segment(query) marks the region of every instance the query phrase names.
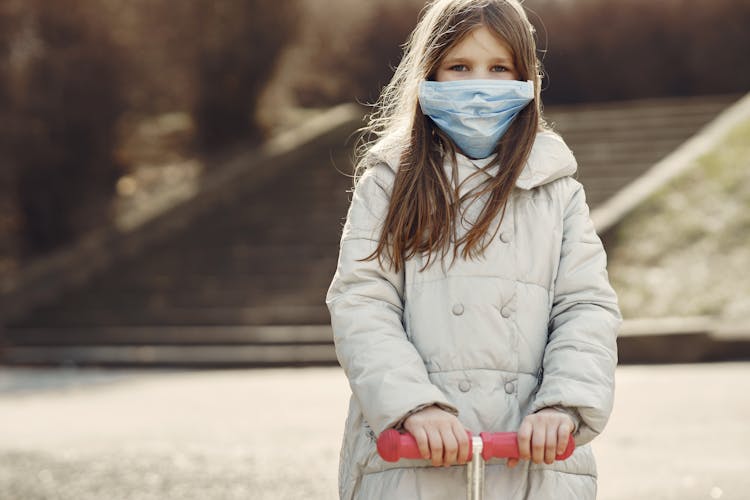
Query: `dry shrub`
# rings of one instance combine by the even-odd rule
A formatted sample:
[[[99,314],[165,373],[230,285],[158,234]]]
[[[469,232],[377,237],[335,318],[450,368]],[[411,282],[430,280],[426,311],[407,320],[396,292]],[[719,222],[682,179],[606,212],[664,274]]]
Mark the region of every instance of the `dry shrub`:
[[[0,270],[10,254],[26,259],[71,241],[93,228],[109,224],[116,180],[125,172],[124,155],[115,156],[120,138],[144,120],[166,112],[189,110],[194,113],[200,147],[212,149],[264,135],[254,120],[259,93],[273,73],[275,58],[294,33],[297,21],[295,1],[247,0],[202,0],[194,2],[175,2],[171,0],[68,0],[64,2],[5,0],[0,3],[0,181]]]
[[[750,66],[746,64],[746,47],[750,46],[750,0],[524,0],[524,4],[537,31],[539,55],[546,70],[543,94],[547,103],[579,102],[662,96],[739,92],[750,89]],[[306,0],[302,8],[307,22],[298,45],[287,54],[278,83],[293,90],[284,95],[291,105],[315,107],[356,100],[372,101],[392,73],[391,69],[400,59],[400,46],[416,23],[418,12],[426,2],[419,0]]]
[[[374,102],[380,90],[392,77],[393,69],[399,63],[402,53],[402,45],[418,20],[418,14],[423,5],[421,1],[399,1],[371,2],[366,8],[358,2],[352,2],[348,10],[342,5],[336,5],[333,1],[328,9],[321,8],[317,2],[311,17],[321,16],[320,22],[312,24],[316,32],[307,34],[306,50],[303,57],[305,64],[303,71],[298,72],[301,77],[292,82],[294,95],[301,106],[318,106],[347,101]],[[343,29],[330,29],[325,19],[333,10]]]
[[[540,49],[548,49],[543,60],[548,80],[545,84],[545,101],[558,103],[614,100],[644,97],[676,96],[739,92],[750,88],[750,67],[746,63],[746,49],[750,44],[750,0],[617,0],[526,0],[525,6],[535,12],[530,17],[537,29]]]
[[[285,111],[299,107],[323,107],[351,101],[370,102],[376,100],[380,88],[392,77],[392,67],[398,64],[402,52],[401,45],[417,21],[418,13],[425,3],[421,0],[300,0],[299,12],[301,20],[298,37],[284,51],[271,84],[264,92],[260,110],[261,121],[269,126],[286,126]],[[290,119],[296,119],[293,112]]]
[[[16,206],[13,185],[13,178],[10,166],[9,138],[14,128],[8,111],[10,107],[9,82],[8,74],[9,68],[10,35],[14,21],[14,17],[8,3],[0,3],[0,276],[8,276],[16,269],[19,250],[19,240],[16,227],[19,221],[19,216]]]
[[[213,150],[247,138],[257,139],[263,136],[255,121],[258,95],[273,75],[276,60],[289,39],[295,34],[297,22],[296,2],[289,0],[281,2],[277,0],[202,0],[196,3],[198,7],[196,19],[201,21],[194,35],[199,44],[196,63],[198,88],[194,111],[200,146],[207,150]]]
[[[46,252],[109,220],[110,216],[109,204],[120,169],[113,157],[117,120],[124,106],[121,96],[119,65],[120,57],[109,41],[107,33],[85,14],[80,2],[40,2],[26,2],[6,15],[12,20],[11,29],[5,32],[4,80],[7,90],[6,106],[0,114],[13,123],[12,132],[2,138],[2,151],[9,161],[3,166],[5,178],[11,179],[20,220],[21,255],[27,257]]]
[[[128,80],[125,90],[128,103],[128,114],[140,117],[189,109],[195,95],[194,68],[198,42],[196,34],[204,21],[198,17],[197,3],[169,0],[84,0],[87,7],[109,33],[114,42],[127,57],[128,68],[127,72]]]

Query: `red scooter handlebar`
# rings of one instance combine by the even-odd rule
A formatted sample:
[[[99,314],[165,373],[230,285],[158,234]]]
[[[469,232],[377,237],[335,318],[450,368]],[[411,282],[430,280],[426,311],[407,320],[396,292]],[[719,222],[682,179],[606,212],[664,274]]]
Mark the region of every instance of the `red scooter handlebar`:
[[[413,459],[422,459],[415,437],[408,433],[402,434],[394,429],[387,429],[377,438],[377,451],[384,461],[395,462],[402,458]],[[519,452],[516,432],[480,432],[483,445],[482,456],[485,461],[491,458],[518,458]],[[555,456],[556,460],[565,460],[574,452],[575,442],[571,434],[566,449],[562,454]],[[469,458],[472,454],[472,432],[466,431],[469,438]]]

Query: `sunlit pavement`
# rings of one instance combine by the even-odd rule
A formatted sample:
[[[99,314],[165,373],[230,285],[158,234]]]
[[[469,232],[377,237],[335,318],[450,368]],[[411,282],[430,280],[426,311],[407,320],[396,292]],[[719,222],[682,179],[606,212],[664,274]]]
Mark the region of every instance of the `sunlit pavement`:
[[[237,499],[337,499],[336,480],[339,446],[349,394],[348,382],[340,368],[197,371],[147,371],[0,368],[0,500]],[[750,363],[738,362],[689,365],[625,366],[618,368],[615,410],[606,431],[593,442],[599,467],[599,499],[750,499]]]

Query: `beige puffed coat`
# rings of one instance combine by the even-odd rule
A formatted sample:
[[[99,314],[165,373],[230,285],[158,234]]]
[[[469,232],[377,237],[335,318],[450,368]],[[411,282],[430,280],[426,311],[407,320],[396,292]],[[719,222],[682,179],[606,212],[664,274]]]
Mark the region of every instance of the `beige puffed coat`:
[[[383,153],[363,174],[354,190],[341,237],[338,264],[325,299],[330,313],[336,353],[352,390],[340,453],[339,488],[341,500],[461,500],[466,498],[466,466],[436,467],[424,459],[406,459],[392,464],[381,459],[376,450],[376,437],[387,428],[401,428],[406,416],[433,403],[453,413],[471,433],[517,431],[524,416],[545,407],[556,406],[574,416],[576,449],[569,459],[548,464],[522,460],[513,470],[506,466],[507,459],[488,460],[485,473],[485,500],[594,500],[597,494],[596,465],[589,442],[603,430],[612,410],[617,353],[616,338],[622,320],[615,293],[608,280],[605,251],[591,221],[582,184],[570,176],[577,171],[576,158],[557,132],[544,131],[537,133],[532,151],[511,197],[502,224],[481,259],[460,259],[440,265],[440,258],[420,273],[427,257],[412,257],[399,274],[380,267],[377,260],[357,262],[375,249],[398,165],[398,154]],[[474,160],[457,153],[459,181],[489,163],[489,159]],[[460,224],[459,234],[463,234],[481,211],[478,203],[465,209],[466,220]],[[478,184],[480,175],[463,187],[462,192]],[[500,218],[498,214],[487,237],[492,235]],[[445,167],[449,179],[452,165],[446,158]],[[486,175],[495,175],[498,166],[491,166]]]

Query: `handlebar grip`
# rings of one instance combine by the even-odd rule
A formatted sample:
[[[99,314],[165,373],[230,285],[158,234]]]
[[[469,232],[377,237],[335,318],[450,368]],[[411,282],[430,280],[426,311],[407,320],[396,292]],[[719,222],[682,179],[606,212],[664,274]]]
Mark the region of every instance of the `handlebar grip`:
[[[382,459],[388,462],[395,462],[402,458],[411,459],[422,459],[416,440],[410,433],[401,434],[398,430],[390,428],[381,433],[377,440],[377,450]],[[493,458],[518,458],[519,454],[517,438],[517,433],[513,432],[481,432],[480,436],[483,443],[482,457],[486,460]],[[574,452],[575,442],[571,434],[566,449],[562,454],[556,456],[557,461],[566,459]],[[469,438],[469,458],[472,454],[472,434],[467,429],[467,434]]]
[[[413,459],[422,459],[416,439],[409,433],[400,434],[397,430],[391,428],[386,430],[381,433],[377,440],[377,450],[382,459],[388,462],[395,462],[402,458]],[[472,443],[471,439],[472,435],[470,431],[466,431],[469,439],[469,456],[471,456],[472,450]]]
[[[518,438],[516,432],[498,432],[494,433],[482,432],[480,434],[483,444],[482,457],[486,460],[493,458],[519,458]],[[564,460],[570,457],[575,448],[575,442],[571,433],[566,449],[562,453],[555,456],[555,460]]]

